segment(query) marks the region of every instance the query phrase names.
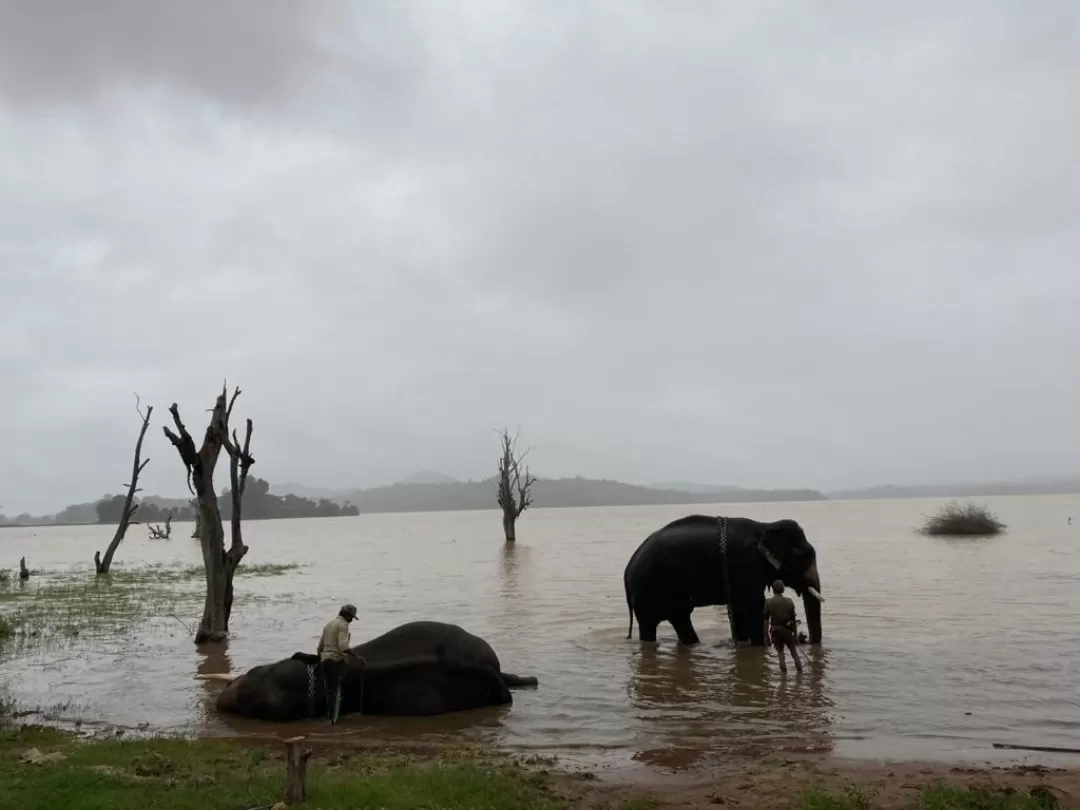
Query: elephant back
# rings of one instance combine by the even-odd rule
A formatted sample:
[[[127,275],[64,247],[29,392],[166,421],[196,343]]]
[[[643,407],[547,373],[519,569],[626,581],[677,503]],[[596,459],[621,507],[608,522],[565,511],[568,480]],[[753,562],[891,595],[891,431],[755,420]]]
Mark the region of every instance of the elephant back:
[[[354,647],[355,651],[372,665],[392,664],[398,661],[427,657],[440,658],[464,664],[483,664],[494,668],[496,672],[501,672],[500,662],[492,647],[485,640],[466,631],[458,625],[433,621],[416,621],[403,624],[375,638]]]

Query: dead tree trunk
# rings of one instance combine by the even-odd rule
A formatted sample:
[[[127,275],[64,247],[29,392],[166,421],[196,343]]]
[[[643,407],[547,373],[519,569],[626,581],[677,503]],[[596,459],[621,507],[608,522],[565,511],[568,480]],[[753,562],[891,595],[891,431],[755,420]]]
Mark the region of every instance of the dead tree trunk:
[[[247,418],[245,439],[242,448],[234,430],[231,443],[226,443],[225,448],[230,457],[230,476],[232,508],[231,515],[231,546],[225,553],[224,562],[226,574],[226,584],[224,608],[226,633],[233,602],[233,580],[236,569],[249,549],[242,541],[242,501],[250,466],[255,462],[249,451],[253,425],[252,420]]]
[[[500,431],[501,453],[498,463],[498,484],[497,499],[503,513],[503,523],[505,542],[510,543],[516,542],[516,520],[532,503],[531,489],[536,479],[530,475],[527,465],[523,469],[522,462],[529,451],[517,452],[518,433],[512,437],[505,428]]]
[[[138,485],[138,478],[150,459],[140,460],[142,444],[149,424],[153,406],[148,406],[144,415],[139,409],[137,396],[137,411],[142,419],[142,423],[135,448],[131,479],[128,485],[128,490],[117,528],[103,558],[97,550],[94,556],[95,568],[98,575],[108,574],[116,551],[123,540],[134,515],[138,508],[138,504],[134,503],[134,496],[140,489]]]
[[[21,557],[19,563],[20,567],[19,576],[22,581],[28,580],[30,576],[30,572],[27,566],[26,562],[25,557]]]
[[[195,644],[224,641],[227,636],[229,615],[231,608],[232,579],[236,569],[247,550],[239,541],[238,524],[234,529],[232,546],[227,556],[224,546],[224,535],[221,516],[212,476],[223,447],[242,471],[245,482],[247,469],[255,460],[248,454],[252,425],[248,419],[247,441],[241,452],[229,438],[229,420],[234,402],[241,392],[238,387],[227,403],[224,389],[216,400],[201,448],[196,449],[194,442],[180,418],[178,407],[174,402],[170,409],[177,432],[164,428],[165,435],[177,449],[188,472],[189,488],[196,497],[198,529],[203,556],[207,588],[203,617],[195,637]]]

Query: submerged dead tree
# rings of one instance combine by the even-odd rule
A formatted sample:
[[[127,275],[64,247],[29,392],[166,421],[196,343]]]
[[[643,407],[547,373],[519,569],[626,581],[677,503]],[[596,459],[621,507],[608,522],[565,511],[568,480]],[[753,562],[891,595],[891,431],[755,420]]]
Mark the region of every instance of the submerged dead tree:
[[[498,483],[497,498],[503,513],[503,526],[506,543],[516,542],[516,520],[532,503],[531,489],[536,479],[531,476],[527,466],[522,466],[528,451],[518,453],[517,446],[519,434],[511,436],[505,427],[499,432],[502,452],[498,464]]]
[[[167,514],[164,528],[155,524],[148,525],[148,535],[150,539],[169,539],[171,535],[171,528],[172,512]]]
[[[225,387],[217,398],[201,446],[197,448],[180,417],[177,403],[169,407],[177,432],[164,427],[165,435],[176,448],[187,470],[189,488],[195,496],[197,504],[196,519],[203,556],[207,588],[203,617],[195,637],[195,644],[224,641],[227,637],[232,603],[234,573],[249,549],[242,541],[240,504],[249,468],[255,462],[250,453],[250,443],[253,425],[249,418],[246,423],[246,435],[242,448],[234,431],[230,439],[229,423],[234,404],[241,391],[238,387],[228,401]],[[230,548],[225,548],[222,520],[213,480],[213,473],[222,449],[229,455],[233,506]]]
[[[103,558],[99,551],[95,551],[94,560],[97,575],[108,574],[116,551],[123,540],[138,506],[134,501],[135,494],[141,490],[138,486],[138,478],[150,459],[141,460],[141,448],[149,424],[153,406],[148,406],[144,414],[140,409],[138,395],[136,395],[136,410],[142,420],[142,423],[135,448],[132,473],[127,493],[117,528]]]

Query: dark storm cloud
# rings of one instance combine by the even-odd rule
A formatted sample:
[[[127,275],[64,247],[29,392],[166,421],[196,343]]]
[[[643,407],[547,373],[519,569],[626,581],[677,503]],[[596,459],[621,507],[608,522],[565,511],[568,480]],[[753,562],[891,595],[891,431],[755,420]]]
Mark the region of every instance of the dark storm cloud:
[[[141,0],[102,0],[96,3],[79,0],[3,0],[0,6],[0,92],[14,103],[72,102],[119,87],[150,82],[185,85],[231,101],[260,100],[277,95],[311,78],[320,67],[346,4],[332,0],[260,0],[256,3],[238,0],[175,2],[145,2]]]
[[[246,389],[239,410],[255,418],[260,476],[338,486],[384,482],[421,467],[474,476],[489,474],[493,426],[521,424],[541,472],[781,486],[817,486],[1066,472],[1080,438],[1072,416],[1080,385],[1066,370],[1080,343],[1076,222],[1080,215],[1078,10],[1068,3],[752,4],[685,2],[657,6],[629,2],[301,4],[152,5],[110,3],[80,22],[55,3],[1,7],[0,150],[19,159],[0,163],[0,275],[5,291],[0,374],[11,384],[3,406],[11,468],[0,472],[0,504],[61,504],[118,487],[135,430],[131,390],[164,409],[177,399],[195,424],[225,375]],[[174,493],[183,488],[170,447],[156,446],[146,488]]]

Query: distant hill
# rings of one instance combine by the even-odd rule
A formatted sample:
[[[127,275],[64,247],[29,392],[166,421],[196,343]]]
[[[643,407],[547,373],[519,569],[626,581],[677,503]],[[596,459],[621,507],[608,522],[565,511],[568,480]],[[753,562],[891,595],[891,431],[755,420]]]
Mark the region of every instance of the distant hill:
[[[827,493],[827,497],[831,500],[895,499],[912,498],[956,498],[1003,495],[1041,495],[1080,494],[1080,479],[1052,479],[1048,478],[1009,482],[954,483],[918,485],[885,485],[859,489],[840,490]]]
[[[350,491],[346,488],[329,488],[309,487],[301,484],[289,482],[278,484],[272,484],[270,492],[277,496],[293,495],[298,497],[316,500],[323,498],[335,499]]]
[[[651,484],[649,488],[664,490],[669,490],[698,493],[709,493],[711,494],[737,491],[739,487],[728,485],[719,485],[701,484],[690,482],[663,482]]]
[[[459,483],[458,479],[452,477],[436,471],[421,470],[407,476],[397,483],[402,484],[430,484]]]
[[[826,500],[825,495],[815,490],[748,490],[733,488],[708,493],[660,489],[610,480],[575,478],[539,479],[534,486],[533,506],[537,508],[638,505],[693,504],[716,502],[760,502],[767,501]],[[438,483],[399,483],[389,486],[356,490],[340,497],[340,501],[351,503],[362,513],[411,512],[495,509],[496,478],[492,477],[481,481],[446,481]]]

